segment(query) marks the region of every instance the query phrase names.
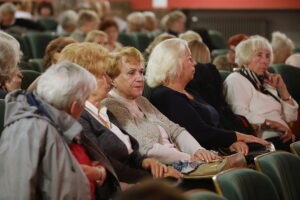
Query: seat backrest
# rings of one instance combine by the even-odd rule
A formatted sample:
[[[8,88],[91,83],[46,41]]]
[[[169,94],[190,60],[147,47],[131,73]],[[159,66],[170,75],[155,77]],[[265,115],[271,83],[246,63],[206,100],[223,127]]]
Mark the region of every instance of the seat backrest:
[[[300,175],[299,171],[300,167],[300,158],[297,156],[288,152],[276,151],[272,152],[258,156],[255,159],[256,168],[265,174],[271,179],[275,186],[281,200],[300,200],[300,183],[299,185]]]
[[[25,41],[24,37],[21,36],[21,35],[14,33],[8,33],[11,35],[19,42],[20,46],[20,48],[23,54],[22,58],[23,60],[27,60],[31,58],[32,58],[31,50],[30,49],[29,45],[27,41]]]
[[[231,72],[223,70],[219,70],[219,75],[220,73],[223,83],[224,81]]]
[[[58,23],[55,19],[51,18],[39,18],[38,17],[37,22],[41,24],[45,27],[46,30],[52,31],[56,31],[58,24]]]
[[[35,59],[31,59],[29,60],[30,68],[35,71],[43,73],[41,72],[44,72],[43,61],[43,59],[41,58],[37,58]]]
[[[124,32],[120,32],[117,40],[124,46],[129,46],[133,47],[138,48],[138,43],[137,38],[135,34],[132,34]]]
[[[296,155],[300,156],[300,141],[296,141],[298,142],[294,142],[290,144],[290,148],[292,153]]]
[[[221,173],[213,177],[214,184],[217,191],[221,196],[225,196],[227,199],[234,200],[268,200],[266,199],[273,200],[280,200],[274,186],[269,178],[265,175],[257,171],[250,169],[232,169]]]
[[[26,90],[35,79],[41,75],[41,73],[31,70],[21,70],[21,72],[23,76],[21,87],[22,89]]]
[[[0,137],[4,127],[4,122],[5,108],[5,101],[2,99],[0,99]]]
[[[151,38],[149,37],[148,36],[146,33],[142,33],[138,32],[140,33],[135,33],[137,38],[138,45],[138,49],[140,52],[144,52],[146,48],[147,48],[151,41]]]
[[[300,80],[300,70],[299,68],[284,64],[272,64],[269,68],[276,73],[281,75],[284,81],[285,82],[289,92],[297,102],[299,105],[300,103]]]
[[[186,196],[187,196],[189,200],[226,200],[226,198],[216,194],[216,193],[208,191],[198,191],[200,192],[195,192],[187,194]]]
[[[226,49],[226,43],[224,37],[221,32],[214,30],[209,30],[208,33],[211,39],[211,41],[214,47],[216,47],[218,49]]]
[[[43,58],[45,50],[49,42],[58,37],[56,34],[49,32],[28,32],[28,33],[24,35],[25,42],[26,41],[29,45],[31,51],[32,57],[33,58]]]

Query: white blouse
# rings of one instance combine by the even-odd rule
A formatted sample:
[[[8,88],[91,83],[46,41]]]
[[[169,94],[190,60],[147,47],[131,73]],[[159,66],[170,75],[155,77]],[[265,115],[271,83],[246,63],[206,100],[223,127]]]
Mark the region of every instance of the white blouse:
[[[158,127],[160,134],[159,142],[154,144],[152,148],[147,152],[147,156],[155,158],[163,163],[170,164],[178,160],[190,160],[191,156],[199,149],[204,149],[187,131],[183,131],[177,138],[176,142],[181,150],[180,152],[171,141],[170,143],[169,137],[167,133],[164,128],[158,125]],[[109,94],[117,99],[125,105],[133,116],[140,118],[144,118],[144,114],[139,108],[135,101],[136,100],[130,100],[118,95],[115,91],[111,90]],[[184,143],[188,145],[179,145]]]
[[[249,81],[249,80],[240,74],[235,72],[228,76],[224,82],[224,90],[227,102],[231,107],[234,113],[240,115],[244,116],[248,119],[251,124],[262,124],[266,119],[275,121],[280,123],[288,127],[287,122],[297,121],[298,104],[294,100],[294,106],[282,100],[279,102],[277,101],[271,96],[258,91]],[[279,136],[280,132],[272,130],[267,130],[260,133],[263,139]],[[265,85],[265,88],[273,94],[273,95],[278,96],[277,90],[269,85]]]
[[[97,121],[103,125],[104,125],[99,118],[98,115],[100,115],[104,121],[111,125],[110,127],[106,127],[110,129],[111,133],[112,132],[124,143],[128,151],[128,154],[131,154],[133,151],[129,136],[123,133],[117,126],[110,122],[109,118],[107,114],[107,107],[103,106],[102,106],[99,111],[93,104],[88,101],[85,102],[85,107],[86,111],[90,113]]]

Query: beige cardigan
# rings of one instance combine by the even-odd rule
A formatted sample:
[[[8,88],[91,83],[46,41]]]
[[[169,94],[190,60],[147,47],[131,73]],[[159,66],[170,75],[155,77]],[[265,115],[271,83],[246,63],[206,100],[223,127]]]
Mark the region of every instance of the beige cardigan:
[[[164,128],[168,135],[171,141],[170,142],[175,144],[175,145],[179,150],[179,146],[188,145],[188,141],[183,141],[187,144],[177,144],[178,141],[177,138],[185,129],[171,121],[161,113],[144,97],[139,97],[135,100],[138,106],[144,114],[146,119],[141,119],[133,116],[125,105],[115,98],[110,96],[103,100],[102,104],[106,106],[109,111],[113,113],[120,123],[123,129],[133,136],[139,143],[140,147],[140,152],[142,155],[146,155],[148,151],[152,148],[155,143],[158,143],[160,135],[159,129],[157,125],[159,125]]]

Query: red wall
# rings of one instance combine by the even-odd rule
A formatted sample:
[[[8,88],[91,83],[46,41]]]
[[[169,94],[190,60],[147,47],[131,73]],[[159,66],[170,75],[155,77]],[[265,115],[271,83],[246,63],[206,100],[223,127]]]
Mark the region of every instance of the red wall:
[[[168,0],[168,9],[180,8],[197,9],[300,9],[300,0]],[[141,10],[153,9],[152,6],[152,0],[131,0],[132,5],[132,9]]]

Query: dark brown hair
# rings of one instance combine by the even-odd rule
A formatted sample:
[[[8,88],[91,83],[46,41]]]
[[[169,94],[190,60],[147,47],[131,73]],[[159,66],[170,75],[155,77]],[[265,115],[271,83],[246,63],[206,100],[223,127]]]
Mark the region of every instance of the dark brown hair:
[[[119,29],[118,25],[115,20],[111,19],[105,19],[102,23],[101,21],[100,30],[105,31],[107,28],[112,27],[112,26],[117,28],[118,31]]]

